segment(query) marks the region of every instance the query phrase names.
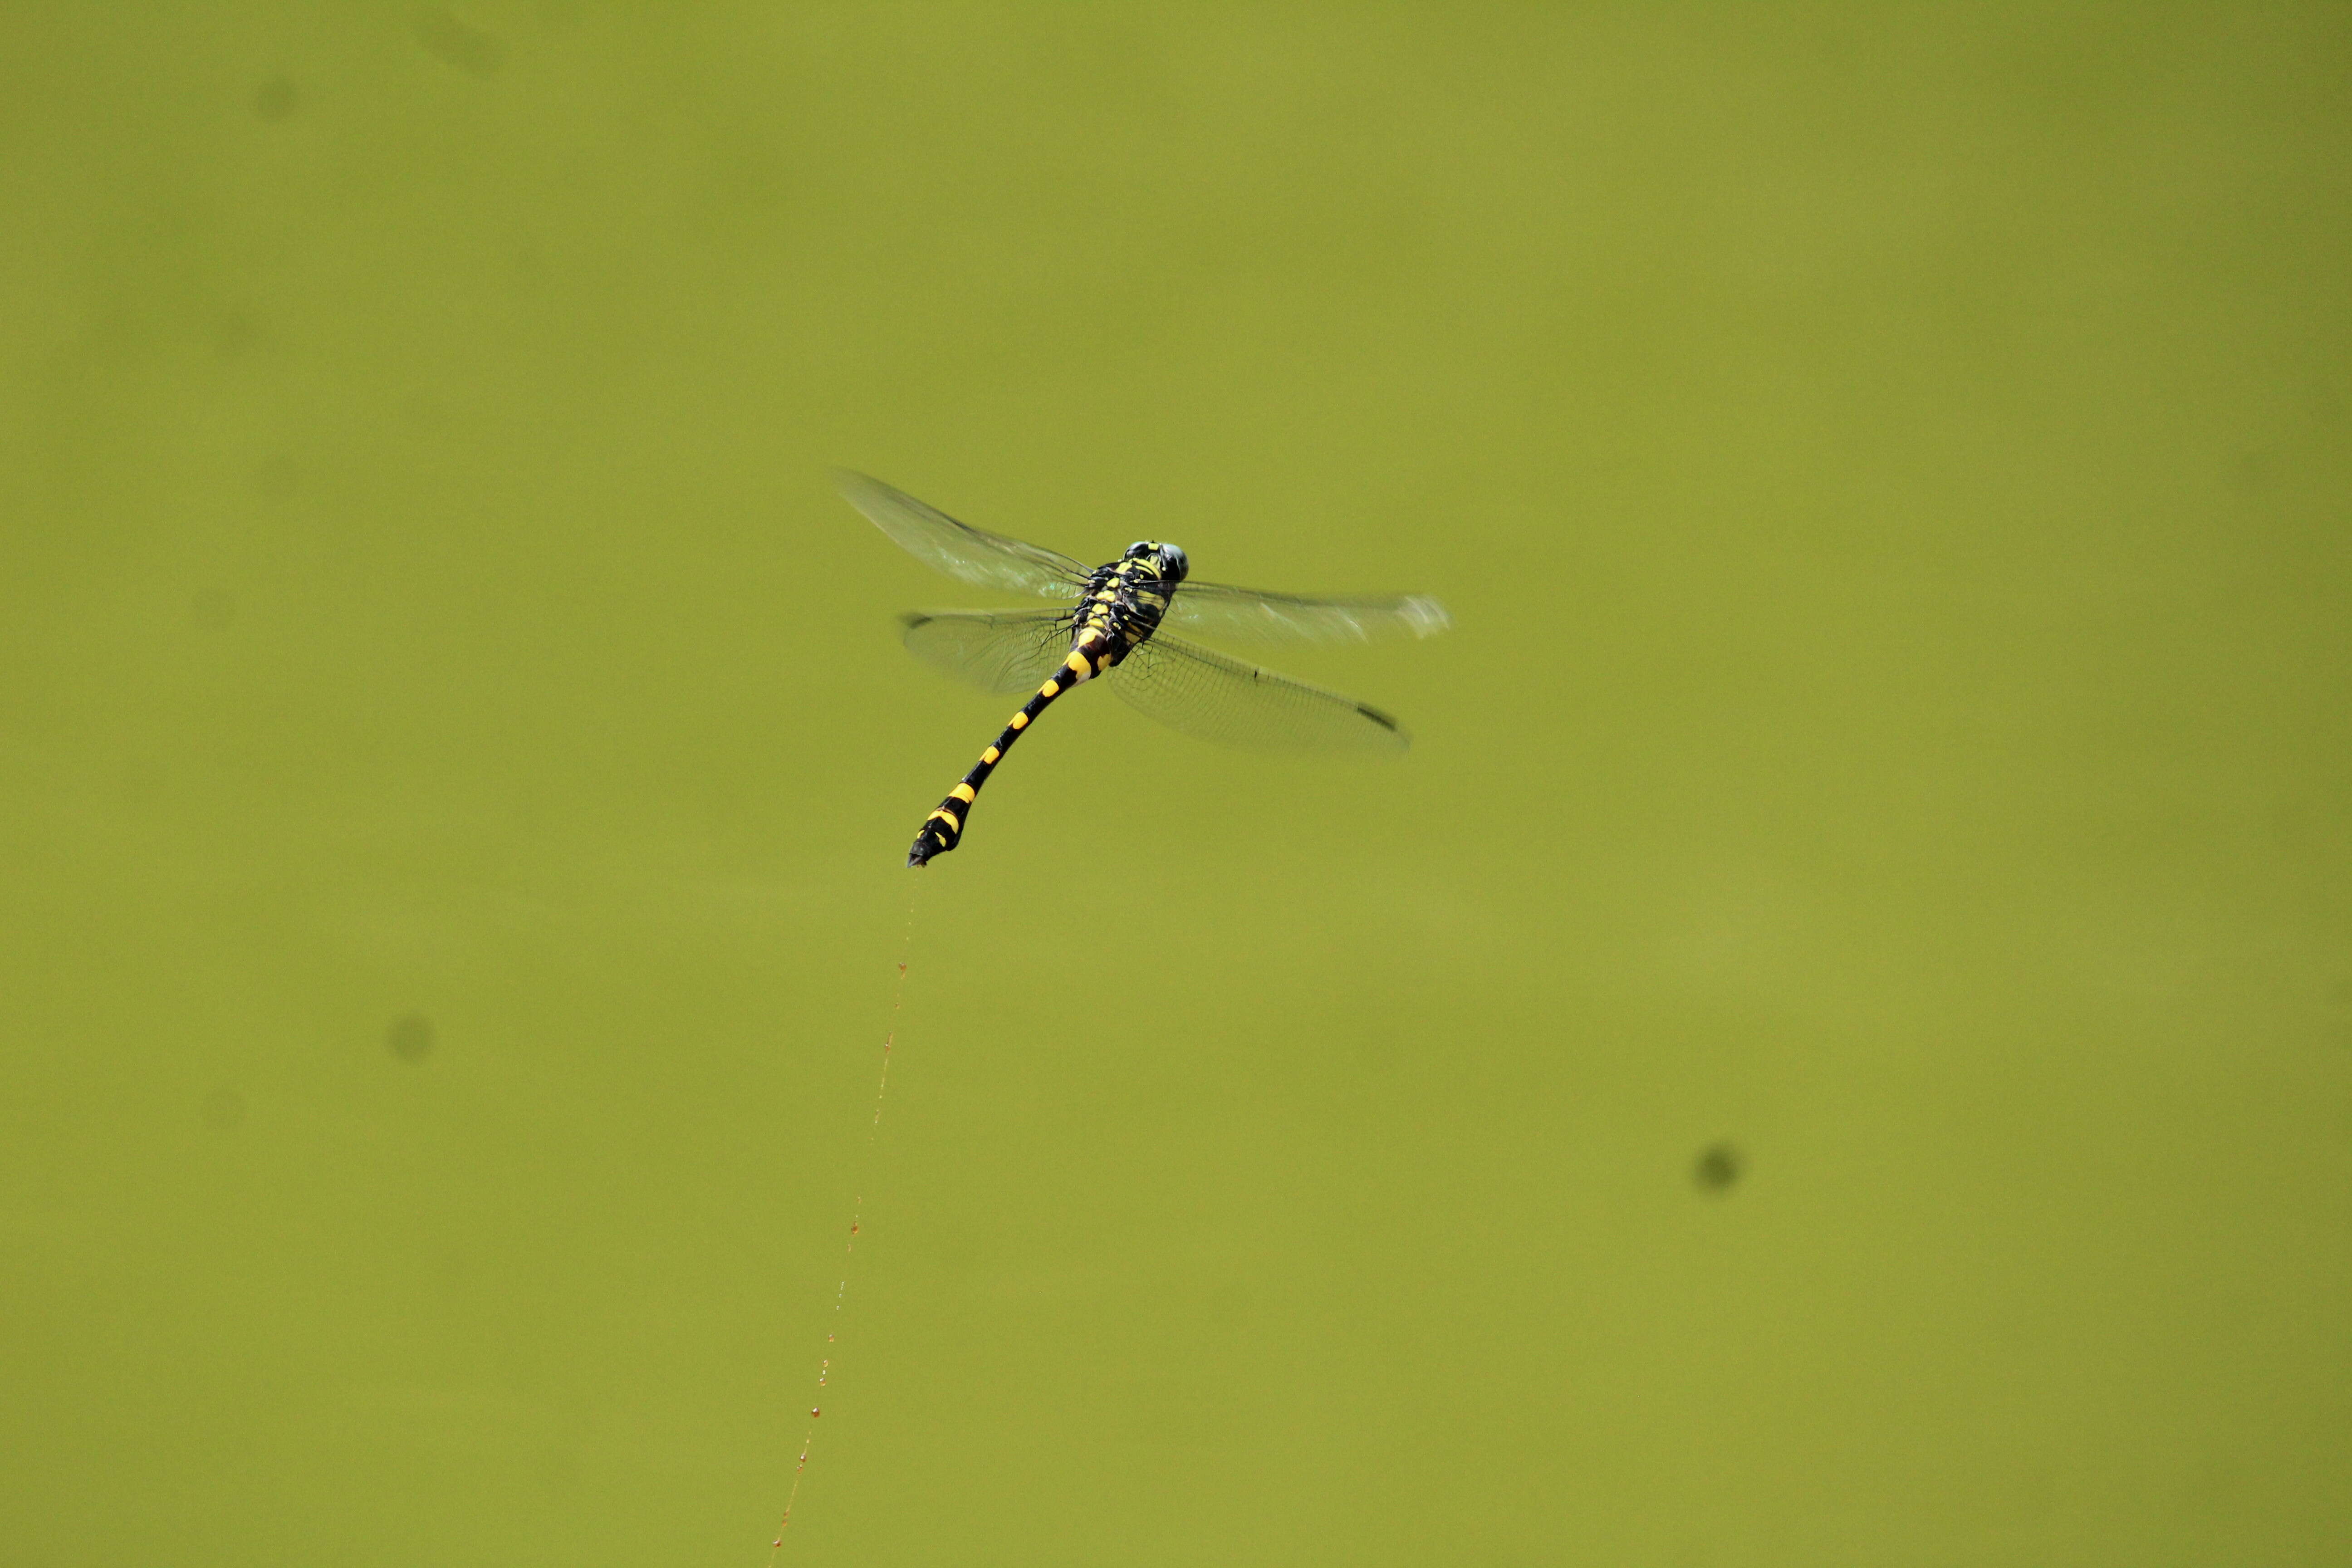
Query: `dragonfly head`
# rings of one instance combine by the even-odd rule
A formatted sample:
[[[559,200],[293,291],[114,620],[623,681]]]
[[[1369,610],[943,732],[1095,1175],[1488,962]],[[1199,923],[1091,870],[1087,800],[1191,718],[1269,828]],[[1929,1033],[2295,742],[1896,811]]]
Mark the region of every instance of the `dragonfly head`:
[[[1131,544],[1125,552],[1124,559],[1131,561],[1147,560],[1152,563],[1160,579],[1171,584],[1181,582],[1189,573],[1189,561],[1184,550],[1173,543],[1142,541]]]

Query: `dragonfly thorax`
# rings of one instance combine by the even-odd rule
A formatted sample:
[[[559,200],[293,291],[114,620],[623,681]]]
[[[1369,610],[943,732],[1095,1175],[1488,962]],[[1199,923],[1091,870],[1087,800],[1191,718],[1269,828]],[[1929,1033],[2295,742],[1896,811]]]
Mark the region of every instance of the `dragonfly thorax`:
[[[1079,602],[1073,634],[1073,646],[1095,645],[1097,658],[1108,653],[1108,664],[1118,664],[1131,650],[1150,638],[1167,612],[1172,596],[1190,567],[1181,547],[1154,542],[1140,542],[1130,546],[1120,560],[1097,567],[1087,579]]]

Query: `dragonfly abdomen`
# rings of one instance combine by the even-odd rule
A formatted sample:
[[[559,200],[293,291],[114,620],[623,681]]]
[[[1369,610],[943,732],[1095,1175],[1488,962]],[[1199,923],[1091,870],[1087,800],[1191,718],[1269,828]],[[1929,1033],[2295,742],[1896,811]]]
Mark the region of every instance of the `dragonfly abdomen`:
[[[1060,669],[1034,693],[955,788],[925,820],[909,851],[907,865],[915,868],[957,847],[978,793],[1016,740],[1058,696],[1110,668],[1116,660],[1112,647],[1098,629],[1083,629]]]

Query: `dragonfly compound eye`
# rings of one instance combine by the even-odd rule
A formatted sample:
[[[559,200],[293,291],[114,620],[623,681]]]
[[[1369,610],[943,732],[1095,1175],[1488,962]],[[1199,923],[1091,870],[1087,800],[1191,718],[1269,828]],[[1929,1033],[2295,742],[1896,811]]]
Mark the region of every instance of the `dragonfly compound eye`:
[[[1159,547],[1161,574],[1164,579],[1171,583],[1181,581],[1188,574],[1189,561],[1185,552],[1179,546],[1172,544],[1163,544]]]

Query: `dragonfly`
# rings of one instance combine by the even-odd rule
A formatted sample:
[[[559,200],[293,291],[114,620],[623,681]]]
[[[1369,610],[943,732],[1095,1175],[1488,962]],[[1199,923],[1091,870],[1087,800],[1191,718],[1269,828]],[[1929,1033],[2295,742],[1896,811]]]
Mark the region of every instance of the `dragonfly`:
[[[1353,642],[1396,635],[1427,637],[1446,629],[1451,618],[1435,598],[1415,595],[1324,597],[1272,593],[1192,580],[1187,553],[1173,542],[1137,541],[1116,560],[1093,568],[1057,552],[969,525],[876,479],[845,471],[835,476],[844,497],[893,542],[929,565],[971,584],[1056,601],[1051,609],[1023,611],[952,610],[904,615],[904,644],[921,661],[991,692],[1033,692],[975,765],[921,825],[906,863],[915,868],[958,847],[979,792],[1014,742],[1058,697],[1100,676],[1130,706],[1182,734],[1251,748],[1402,752],[1410,740],[1396,718],[1354,699],[1237,660],[1171,634],[1167,627],[1252,639]]]

